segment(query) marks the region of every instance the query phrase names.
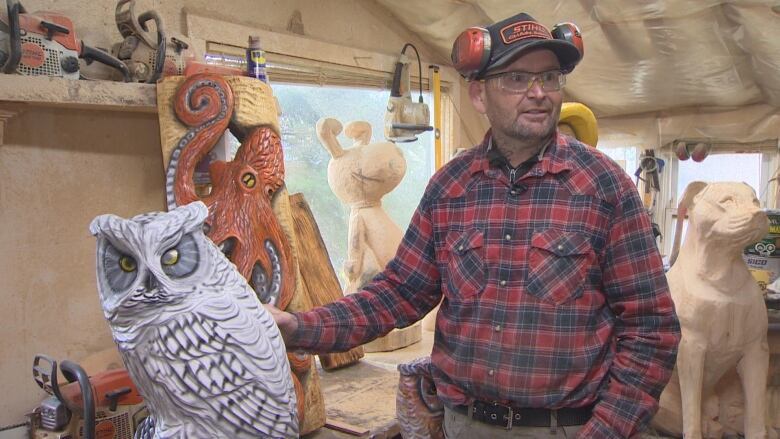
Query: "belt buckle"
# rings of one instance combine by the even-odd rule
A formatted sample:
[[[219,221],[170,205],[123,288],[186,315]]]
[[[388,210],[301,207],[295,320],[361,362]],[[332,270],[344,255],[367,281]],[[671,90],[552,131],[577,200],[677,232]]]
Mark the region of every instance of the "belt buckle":
[[[513,410],[511,407],[507,407],[508,409],[508,417],[507,424],[505,428],[507,430],[511,430],[513,426],[513,421],[514,415]]]
[[[499,407],[504,408],[507,410],[507,415],[503,418],[507,421],[504,427],[506,430],[510,430],[513,426],[514,412],[511,406],[502,404],[496,402],[492,402],[495,407]]]

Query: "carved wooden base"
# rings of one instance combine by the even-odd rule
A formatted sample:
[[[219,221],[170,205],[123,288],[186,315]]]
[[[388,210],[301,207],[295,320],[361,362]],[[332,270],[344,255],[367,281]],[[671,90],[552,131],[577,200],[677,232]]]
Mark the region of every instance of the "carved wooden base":
[[[422,336],[422,326],[419,321],[411,326],[401,329],[395,329],[385,336],[363,345],[364,352],[381,352],[397,350],[420,341]]]
[[[436,317],[439,310],[440,305],[437,305],[434,309],[429,312],[422,320],[422,330],[427,331],[434,331],[436,323]]]

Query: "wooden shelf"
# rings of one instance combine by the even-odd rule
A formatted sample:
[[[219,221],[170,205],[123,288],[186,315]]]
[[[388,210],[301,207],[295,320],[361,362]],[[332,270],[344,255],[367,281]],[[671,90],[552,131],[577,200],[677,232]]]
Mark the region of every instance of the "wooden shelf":
[[[125,111],[153,113],[157,111],[156,94],[156,85],[152,84],[125,83],[113,81],[95,80],[71,80],[53,77],[0,74],[0,103],[10,103],[49,107],[56,107],[111,111]]]

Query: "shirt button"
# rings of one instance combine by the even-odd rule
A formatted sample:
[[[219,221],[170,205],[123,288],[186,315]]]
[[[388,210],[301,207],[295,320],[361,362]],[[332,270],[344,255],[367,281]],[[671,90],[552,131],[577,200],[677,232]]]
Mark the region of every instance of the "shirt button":
[[[494,374],[494,369],[493,371],[492,369],[488,371],[488,374],[489,376],[493,376]]]
[[[464,247],[465,246],[461,245],[458,247],[458,251],[463,251]]]
[[[510,191],[510,194],[515,195],[517,195],[517,191],[513,189],[513,190]]]
[[[502,280],[498,283],[502,286],[506,286],[507,282],[506,280]]]
[[[512,237],[510,234],[506,234],[505,236],[505,240],[508,241],[510,241]]]
[[[500,332],[501,330],[501,325],[496,325],[494,328],[496,332]]]
[[[564,250],[564,246],[561,244],[560,243],[557,247],[557,248],[559,251],[563,251]]]

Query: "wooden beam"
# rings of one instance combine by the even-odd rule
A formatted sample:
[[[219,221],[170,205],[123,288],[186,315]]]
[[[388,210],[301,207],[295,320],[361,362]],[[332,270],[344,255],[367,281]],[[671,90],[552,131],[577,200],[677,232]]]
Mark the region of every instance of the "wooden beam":
[[[0,110],[0,145],[4,145],[4,135],[5,127],[8,121],[18,113],[5,110]]]
[[[0,81],[0,101],[42,106],[115,111],[130,111],[152,113],[157,112],[156,89],[155,84],[124,83],[115,81],[99,80],[71,80],[62,78],[39,76],[6,75]]]

